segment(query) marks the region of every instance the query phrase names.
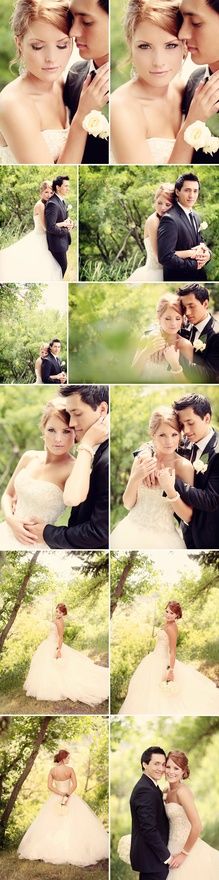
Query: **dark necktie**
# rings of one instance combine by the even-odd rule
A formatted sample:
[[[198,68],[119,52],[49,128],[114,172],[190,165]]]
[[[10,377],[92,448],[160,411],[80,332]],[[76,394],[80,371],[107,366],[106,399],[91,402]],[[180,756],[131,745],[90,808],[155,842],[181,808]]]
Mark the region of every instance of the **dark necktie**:
[[[189,338],[191,343],[193,343],[195,339],[197,330],[196,331],[196,327],[197,326],[193,325],[190,333],[190,337]]]
[[[197,453],[199,449],[198,445],[195,443],[192,448],[191,456],[190,461],[192,464],[195,461]]]
[[[195,232],[196,235],[197,232],[196,226],[195,222],[195,219],[191,210],[189,213],[189,219],[194,232]]]
[[[91,81],[95,78],[96,74],[96,70],[93,69],[90,74],[91,78]]]

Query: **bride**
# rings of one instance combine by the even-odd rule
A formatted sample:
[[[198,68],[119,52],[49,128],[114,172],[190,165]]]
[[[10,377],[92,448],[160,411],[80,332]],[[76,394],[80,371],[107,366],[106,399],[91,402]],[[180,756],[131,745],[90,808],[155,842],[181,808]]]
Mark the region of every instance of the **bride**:
[[[36,380],[35,384],[40,385],[38,384],[43,384],[42,381],[42,373],[41,369],[42,365],[42,359],[48,355],[49,343],[42,343],[40,346],[39,356],[36,358],[34,370],[35,372]]]
[[[130,715],[146,713],[160,715],[177,714],[200,715],[206,714],[213,715],[219,715],[219,693],[214,683],[191,666],[178,661],[176,657],[178,630],[176,621],[182,617],[182,610],[180,604],[175,601],[170,601],[166,607],[163,627],[159,630],[154,651],[143,658],[130,680],[127,696],[118,713]]]
[[[0,548],[6,550],[45,549],[45,544],[35,543],[35,537],[31,530],[31,522],[34,523],[35,519],[42,520],[42,512],[45,521],[50,524],[54,524],[64,511],[66,504],[75,506],[87,497],[90,481],[90,464],[91,458],[84,446],[86,442],[86,434],[84,435],[82,448],[78,447],[77,460],[72,456],[71,451],[74,444],[74,430],[68,426],[70,417],[61,401],[55,399],[46,404],[40,426],[42,431],[44,443],[44,451],[34,450],[24,452],[8,484],[2,497],[1,504],[5,520],[0,526]],[[103,442],[103,433],[105,438],[105,428],[100,418],[100,425],[96,421],[93,441],[91,429],[88,437],[90,446]]]
[[[28,674],[24,685],[24,689],[28,697],[34,697],[38,700],[64,700],[69,699],[73,702],[79,701],[91,706],[95,706],[107,699],[109,690],[109,682],[108,669],[96,664],[82,652],[73,649],[63,643],[64,627],[64,618],[67,614],[66,604],[59,603],[56,608],[55,620],[52,625],[49,636],[38,647],[33,656]]]
[[[186,119],[183,121],[182,107],[184,84],[180,77],[183,60],[187,53],[185,43],[179,39],[182,20],[178,0],[169,3],[165,0],[128,0],[125,28],[127,40],[134,72],[132,79],[116,89],[111,98],[111,135],[114,158],[116,163],[133,164],[158,164],[191,163],[194,149],[184,141],[184,135],[187,128],[196,121],[204,122],[215,113],[219,96],[218,79],[217,73],[211,77],[211,85],[201,82],[194,94]]]
[[[154,382],[165,377],[171,382],[175,379],[179,382],[179,373],[180,375],[180,381],[186,381],[181,364],[181,357],[185,358],[187,363],[191,363],[193,359],[193,344],[188,340],[179,334],[183,326],[183,320],[184,314],[183,305],[180,295],[173,293],[164,293],[158,302],[156,311],[158,322],[151,330],[144,333],[139,342],[138,348],[135,354],[132,365],[139,377]]]
[[[175,188],[173,184],[169,183],[161,183],[155,193],[155,201],[154,203],[155,211],[146,219],[144,227],[144,243],[147,256],[146,264],[134,270],[127,280],[128,283],[158,282],[163,280],[163,267],[158,261],[158,229],[160,220],[165,213],[170,210],[174,203],[174,194]],[[202,244],[182,251],[175,251],[176,256],[186,259],[190,257],[194,259],[202,249]]]
[[[62,274],[61,267],[48,248],[46,233],[45,214],[45,206],[52,194],[52,187],[49,181],[43,181],[40,187],[40,198],[35,204],[33,213],[34,223],[34,230],[28,233],[16,242],[8,247],[4,248],[0,251],[0,276],[1,282],[19,281],[24,282],[42,282],[46,283],[53,282],[62,281]]]
[[[173,858],[173,861],[168,873],[169,880],[193,880],[196,876],[201,880],[217,880],[219,869],[219,852],[200,839],[200,834],[202,829],[200,819],[191,790],[184,782],[190,774],[188,759],[185,753],[178,750],[172,750],[167,754],[165,775],[170,788],[164,793],[165,803],[165,808],[169,822],[169,833],[168,848]],[[131,835],[124,835],[120,840],[118,846],[118,854],[123,861],[130,864],[130,851]]]
[[[54,756],[54,765],[51,769],[48,778],[48,788],[51,793],[50,797],[41,809],[38,815],[26,832],[21,841],[18,851],[19,859],[40,860],[53,864],[70,864],[84,867],[95,864],[100,860],[108,858],[108,836],[102,823],[91,809],[75,792],[77,785],[76,775],[73,768],[68,766],[70,755],[67,750],[62,749]]]
[[[180,476],[183,481],[192,485],[194,476],[193,466],[189,461],[177,453],[180,436],[180,428],[177,415],[171,406],[162,406],[153,412],[149,424],[149,430],[153,441],[152,446],[146,444],[138,450],[135,456],[127,486],[123,496],[124,505],[130,512],[114,529],[111,536],[111,549],[172,549],[185,547],[180,531],[177,529],[174,514],[187,523],[192,519],[192,509],[182,501],[175,489],[175,475]],[[147,487],[148,475],[154,486]],[[162,493],[167,493],[165,498]]]
[[[20,76],[6,86],[2,91],[0,101],[0,163],[5,164],[22,164],[81,163],[87,138],[87,133],[82,126],[86,115],[93,110],[100,110],[108,101],[108,68],[106,64],[99,69],[93,80],[88,76],[83,87],[77,111],[70,125],[68,123],[68,116],[63,97],[64,80],[63,75],[72,53],[72,40],[70,34],[72,23],[68,0],[17,0],[12,19],[12,32],[14,36],[21,68]]]

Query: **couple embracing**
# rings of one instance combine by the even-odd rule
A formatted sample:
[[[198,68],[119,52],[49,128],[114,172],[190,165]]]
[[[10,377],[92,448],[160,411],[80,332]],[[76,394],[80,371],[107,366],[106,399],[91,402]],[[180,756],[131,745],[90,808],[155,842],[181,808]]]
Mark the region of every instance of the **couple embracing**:
[[[160,406],[152,413],[149,423],[149,430],[152,442],[144,444],[134,452],[134,461],[131,472],[123,497],[123,504],[130,512],[115,528],[111,536],[111,549],[174,549],[186,547],[190,549],[216,549],[218,545],[219,511],[219,435],[211,425],[212,410],[208,398],[195,392],[176,400],[172,406]]]
[[[133,871],[140,871],[140,880],[165,880],[169,875],[169,880],[193,880],[197,876],[202,880],[216,879],[219,867],[219,853],[200,839],[201,824],[191,790],[185,781],[190,775],[188,759],[185,752],[173,749],[166,755],[163,749],[158,746],[151,746],[144,751],[141,758],[142,775],[132,791],[130,802],[132,825],[130,860]],[[120,857],[128,862],[129,836],[120,839],[118,850]],[[168,786],[163,798],[163,794],[158,784],[164,772]]]

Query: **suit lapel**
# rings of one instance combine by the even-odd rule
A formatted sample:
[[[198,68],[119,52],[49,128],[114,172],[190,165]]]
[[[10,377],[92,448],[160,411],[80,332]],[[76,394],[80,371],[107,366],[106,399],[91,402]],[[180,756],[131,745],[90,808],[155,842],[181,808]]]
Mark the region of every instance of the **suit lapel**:
[[[194,244],[195,246],[197,243],[197,239],[198,235],[199,234],[195,233],[195,229],[192,225],[189,219],[186,214],[181,208],[182,207],[178,204],[177,203],[177,208],[179,212],[180,216],[191,236]],[[197,225],[197,222],[195,218],[195,225]]]

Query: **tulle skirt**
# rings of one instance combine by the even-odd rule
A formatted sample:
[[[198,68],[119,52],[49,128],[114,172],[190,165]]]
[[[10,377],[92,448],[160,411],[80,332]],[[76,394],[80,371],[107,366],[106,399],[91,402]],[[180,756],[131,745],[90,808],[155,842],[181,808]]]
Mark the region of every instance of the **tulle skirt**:
[[[95,706],[107,699],[109,692],[109,669],[96,664],[88,657],[81,652],[75,650],[66,645],[62,645],[61,658],[56,659],[55,654],[56,646],[50,636],[40,644],[33,656],[30,668],[24,686],[27,696],[34,697],[38,700],[49,700],[53,701],[69,699],[73,702],[80,701],[88,705]]]
[[[79,866],[86,866],[94,864],[100,860],[108,858],[108,836],[101,822],[87,804],[78,796],[73,794],[69,797],[66,806],[61,806],[62,795],[53,793],[25,834],[18,849],[19,858],[31,860],[40,860],[53,864],[71,864]]]
[[[166,683],[162,680],[166,672],[167,658],[163,657],[156,650],[145,656],[134,673],[130,681],[127,696],[120,709],[119,714],[149,714],[166,715],[172,714],[193,715],[219,715],[219,692],[214,683],[191,666],[176,660],[174,668],[174,683]]]
[[[0,251],[0,282],[42,282],[47,283],[62,280],[62,275],[61,268],[48,248],[46,234],[40,234],[33,230],[14,244]]]

